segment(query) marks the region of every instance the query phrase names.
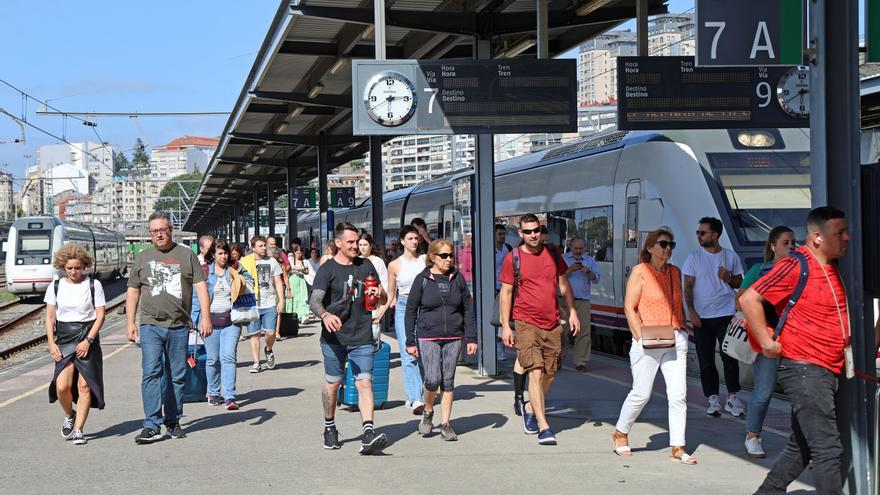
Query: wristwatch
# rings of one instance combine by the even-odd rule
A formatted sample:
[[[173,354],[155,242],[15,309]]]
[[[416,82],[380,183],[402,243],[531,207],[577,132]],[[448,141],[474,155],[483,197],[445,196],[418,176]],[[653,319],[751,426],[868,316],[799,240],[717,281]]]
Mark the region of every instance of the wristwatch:
[[[85,340],[89,342],[89,344],[93,344],[95,339],[87,335]]]

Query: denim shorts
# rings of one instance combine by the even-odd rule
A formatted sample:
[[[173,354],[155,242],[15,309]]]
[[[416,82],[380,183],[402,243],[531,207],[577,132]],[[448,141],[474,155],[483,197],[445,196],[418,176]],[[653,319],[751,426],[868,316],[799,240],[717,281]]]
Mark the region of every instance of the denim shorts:
[[[370,344],[350,346],[334,344],[320,343],[324,360],[325,376],[327,383],[339,383],[343,378],[345,361],[348,361],[356,380],[371,380],[374,360],[374,346]]]
[[[276,326],[278,315],[276,306],[274,306],[267,308],[259,309],[260,319],[249,324],[248,329],[248,336],[252,336],[257,334],[270,333],[274,333],[276,330]]]

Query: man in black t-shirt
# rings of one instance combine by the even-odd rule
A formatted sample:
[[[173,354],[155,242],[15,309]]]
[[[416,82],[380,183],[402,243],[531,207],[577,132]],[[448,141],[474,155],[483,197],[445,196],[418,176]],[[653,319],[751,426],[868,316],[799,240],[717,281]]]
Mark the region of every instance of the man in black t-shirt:
[[[324,449],[337,449],[341,447],[334,419],[338,392],[347,360],[355,378],[358,392],[358,404],[363,423],[363,435],[360,453],[366,455],[381,451],[388,442],[384,434],[376,434],[373,428],[374,398],[372,388],[372,376],[374,353],[371,312],[364,308],[365,293],[379,298],[379,306],[387,303],[387,295],[380,285],[366,289],[363,282],[369,274],[380,280],[373,264],[368,260],[358,257],[358,230],[352,224],[345,222],[336,225],[334,242],[338,253],[320,267],[314,280],[310,302],[310,310],[321,318],[322,325],[321,346],[324,359],[325,383],[322,396],[325,418]]]

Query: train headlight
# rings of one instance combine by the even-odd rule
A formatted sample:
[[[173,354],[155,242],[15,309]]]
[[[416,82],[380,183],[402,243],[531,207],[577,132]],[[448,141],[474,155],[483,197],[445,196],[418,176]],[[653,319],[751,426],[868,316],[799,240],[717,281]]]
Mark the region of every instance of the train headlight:
[[[17,259],[16,263],[19,265],[23,265],[24,264],[24,260],[22,259]]]
[[[49,258],[43,258],[42,263],[45,264],[49,264],[50,262]]]
[[[739,144],[746,147],[765,148],[773,147],[776,143],[776,139],[773,134],[765,131],[739,131],[736,137]]]

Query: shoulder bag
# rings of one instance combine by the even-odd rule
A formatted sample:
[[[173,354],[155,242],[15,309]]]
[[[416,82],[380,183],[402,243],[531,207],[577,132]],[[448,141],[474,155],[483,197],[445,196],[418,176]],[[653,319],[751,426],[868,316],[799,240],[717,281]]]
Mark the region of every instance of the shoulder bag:
[[[641,344],[644,349],[670,348],[675,346],[675,330],[671,320],[669,325],[643,326],[641,330]],[[667,271],[672,299],[669,304],[674,306],[674,287],[672,279],[672,271],[671,267],[667,266]],[[676,308],[672,308],[672,314]]]

